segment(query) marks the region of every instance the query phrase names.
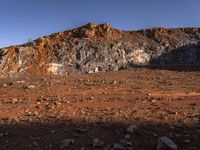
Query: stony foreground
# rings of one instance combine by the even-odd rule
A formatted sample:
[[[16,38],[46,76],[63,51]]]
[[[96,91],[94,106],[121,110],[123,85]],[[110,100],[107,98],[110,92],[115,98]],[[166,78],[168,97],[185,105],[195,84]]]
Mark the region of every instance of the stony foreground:
[[[115,72],[59,77],[36,77],[32,79],[22,78],[17,80],[0,79],[0,150],[57,150],[61,149],[84,150],[93,150],[97,149],[114,150],[130,149],[131,150],[156,150],[158,138],[164,136],[172,140],[176,145],[178,150],[200,150],[200,72],[184,72],[161,70],[154,70],[141,68],[137,69]],[[161,140],[166,138],[160,138]]]

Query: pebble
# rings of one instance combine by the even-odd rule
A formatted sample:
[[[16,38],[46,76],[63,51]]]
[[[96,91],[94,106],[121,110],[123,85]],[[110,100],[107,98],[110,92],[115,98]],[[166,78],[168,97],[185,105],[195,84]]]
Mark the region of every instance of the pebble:
[[[59,149],[62,150],[68,147],[70,147],[68,146],[74,144],[74,141],[75,143],[74,139],[66,139],[62,141],[58,144]]]
[[[123,137],[127,140],[130,140],[130,135],[126,134],[128,135],[126,135]]]
[[[155,103],[156,101],[157,100],[152,100],[152,103]]]
[[[131,142],[128,140],[122,140],[119,142],[125,146],[132,146],[132,142]]]
[[[17,98],[13,98],[12,100],[12,104],[16,104],[18,101],[18,99]]]
[[[87,129],[83,128],[76,128],[77,133],[78,132],[82,132],[82,133],[87,131]]]
[[[96,138],[94,138],[92,144],[94,147],[100,147],[98,148],[103,147],[104,143],[98,139]]]
[[[126,130],[126,131],[131,133],[138,129],[138,127],[134,124],[132,125],[130,125]]]
[[[125,150],[125,148],[122,144],[118,143],[114,143],[113,145],[113,149],[116,150]]]
[[[184,143],[190,143],[192,141],[188,140],[184,140]]]
[[[33,85],[29,85],[27,88],[29,89],[34,88],[36,87]]]
[[[157,150],[177,150],[177,146],[172,140],[165,136],[161,137],[159,137],[157,143]]]
[[[115,79],[113,82],[112,80],[112,84],[117,84],[117,81]]]
[[[122,144],[118,143],[114,143],[114,144],[106,146],[105,148],[104,146],[104,150],[125,150],[126,149]]]

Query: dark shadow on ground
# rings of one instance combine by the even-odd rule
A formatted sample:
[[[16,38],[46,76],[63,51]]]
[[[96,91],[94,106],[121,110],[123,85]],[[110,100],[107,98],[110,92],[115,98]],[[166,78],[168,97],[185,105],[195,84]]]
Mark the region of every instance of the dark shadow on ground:
[[[83,146],[85,150],[89,150],[102,149],[104,148],[94,148],[91,144],[94,138],[98,138],[99,140],[103,141],[105,146],[115,143],[119,143],[125,139],[125,135],[130,134],[130,139],[126,140],[132,143],[129,147],[135,150],[155,150],[158,137],[161,136],[166,136],[172,139],[177,145],[179,150],[189,150],[200,149],[200,128],[188,126],[180,125],[157,124],[155,123],[136,123],[138,129],[130,133],[125,130],[128,128],[129,124],[123,123],[101,122],[96,123],[78,122],[66,120],[54,120],[46,122],[32,122],[12,123],[8,123],[0,125],[0,150],[59,150],[58,145],[59,142],[65,139],[74,139],[75,141],[73,145],[71,145],[65,149],[76,150],[80,150]]]
[[[177,71],[185,71],[189,72],[196,71],[200,71],[200,44],[191,44],[171,50],[168,52],[163,54],[156,58],[154,58],[150,61],[150,65],[146,67],[148,68],[153,69],[159,69]]]

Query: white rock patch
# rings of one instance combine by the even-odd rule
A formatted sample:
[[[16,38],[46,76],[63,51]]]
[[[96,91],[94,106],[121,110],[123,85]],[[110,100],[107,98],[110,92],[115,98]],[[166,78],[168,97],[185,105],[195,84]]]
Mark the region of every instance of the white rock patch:
[[[149,63],[150,57],[147,53],[144,53],[146,52],[142,49],[143,50],[139,50],[133,51],[132,55],[135,63],[139,65],[144,65]]]
[[[55,75],[59,74],[60,71],[63,66],[62,64],[56,63],[49,63],[48,72],[54,74]]]

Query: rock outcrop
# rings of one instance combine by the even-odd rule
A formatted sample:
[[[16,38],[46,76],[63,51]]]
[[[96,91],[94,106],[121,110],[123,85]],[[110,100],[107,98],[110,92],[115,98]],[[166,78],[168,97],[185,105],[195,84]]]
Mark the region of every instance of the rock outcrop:
[[[42,37],[34,41],[22,45],[18,45],[0,49],[0,77],[18,77],[26,75],[28,76],[41,75],[63,75],[85,73],[101,72],[124,69],[126,68],[138,66],[161,66],[191,64],[200,65],[200,28],[185,28],[173,29],[157,28],[134,31],[121,31],[113,28],[107,23],[99,25],[91,24],[90,23],[82,27]]]

